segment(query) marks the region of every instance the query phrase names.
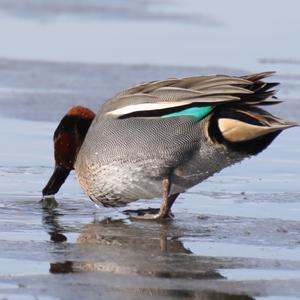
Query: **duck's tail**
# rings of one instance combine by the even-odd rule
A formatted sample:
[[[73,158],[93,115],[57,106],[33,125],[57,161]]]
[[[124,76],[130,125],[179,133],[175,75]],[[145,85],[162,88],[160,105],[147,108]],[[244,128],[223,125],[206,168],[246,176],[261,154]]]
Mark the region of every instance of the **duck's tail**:
[[[244,105],[244,107],[227,107],[223,110],[217,112],[212,116],[210,124],[210,136],[215,137],[217,141],[226,144],[235,150],[251,155],[256,155],[267,147],[276,137],[279,134],[284,130],[299,125],[295,123],[283,120],[254,105]]]
[[[252,82],[252,84],[244,87],[254,93],[243,95],[241,96],[241,100],[245,103],[252,105],[271,105],[279,103],[283,101],[278,101],[275,95],[276,91],[274,88],[280,84],[277,82],[266,82],[262,80],[276,73],[273,71],[268,71],[270,72],[265,72],[246,75],[240,77],[244,79]]]
[[[298,125],[293,122],[286,121],[275,116],[271,114],[266,111],[256,107],[249,108],[245,109],[226,110],[223,114],[218,116],[218,125],[223,136],[227,141],[234,142],[243,142],[253,140],[260,137],[273,133],[280,132],[288,128],[294,127]]]
[[[270,105],[280,103],[274,95],[277,91],[273,89],[280,83],[274,82],[265,82],[263,79],[273,74],[275,72],[266,72],[242,76],[242,78],[253,83],[243,87],[253,92],[250,94],[245,94],[240,96],[241,101],[229,104],[225,104],[221,107],[215,110],[211,120],[212,128],[221,133],[216,135],[220,142],[226,143],[231,147],[237,150],[251,154],[257,154],[268,146],[278,134],[284,130],[298,125],[297,123],[286,121],[258,107],[262,105]]]

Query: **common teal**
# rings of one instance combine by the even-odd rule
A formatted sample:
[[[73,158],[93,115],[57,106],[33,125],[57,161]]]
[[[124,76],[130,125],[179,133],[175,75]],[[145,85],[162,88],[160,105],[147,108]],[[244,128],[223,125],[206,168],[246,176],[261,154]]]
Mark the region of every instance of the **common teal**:
[[[54,145],[55,167],[54,172],[43,191],[43,196],[52,195],[58,192],[71,170],[75,169],[81,187],[94,202],[106,206],[121,206],[138,199],[163,198],[160,209],[157,214],[143,217],[156,219],[168,217],[172,205],[180,193],[201,182],[224,168],[262,151],[285,129],[297,125],[278,118],[258,107],[277,103],[273,89],[278,83],[268,83],[263,80],[273,72],[265,72],[238,77],[222,75],[198,76],[176,79],[169,79],[144,83],[132,87],[119,93],[104,103],[96,115],[88,108],[76,106],[69,110],[59,124],[54,134]]]

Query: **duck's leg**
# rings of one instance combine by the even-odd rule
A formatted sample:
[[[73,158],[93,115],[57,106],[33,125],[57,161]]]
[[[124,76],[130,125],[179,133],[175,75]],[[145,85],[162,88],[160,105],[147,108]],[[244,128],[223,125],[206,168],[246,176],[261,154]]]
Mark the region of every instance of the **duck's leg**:
[[[175,201],[179,194],[169,195],[170,189],[170,182],[168,178],[164,178],[162,182],[162,187],[163,197],[160,208],[159,210],[153,209],[139,210],[145,214],[141,215],[133,216],[132,218],[136,219],[147,220],[155,220],[166,219],[172,217],[171,212],[171,207]],[[151,213],[152,212],[155,212],[155,214]]]
[[[170,217],[171,209],[172,206],[179,194],[169,195],[170,189],[171,184],[168,178],[164,178],[162,182],[163,197],[159,212],[156,216],[157,219],[162,219]]]

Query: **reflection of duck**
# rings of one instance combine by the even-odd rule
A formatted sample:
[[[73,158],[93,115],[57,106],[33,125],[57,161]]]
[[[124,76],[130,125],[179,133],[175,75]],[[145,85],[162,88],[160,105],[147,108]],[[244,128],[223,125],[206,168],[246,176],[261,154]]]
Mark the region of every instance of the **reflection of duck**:
[[[87,225],[83,227],[75,245],[70,248],[67,244],[60,244],[68,238],[62,233],[66,231],[59,221],[61,214],[56,208],[53,209],[43,209],[43,222],[50,236],[51,240],[59,244],[58,248],[61,255],[67,259],[71,257],[76,260],[67,260],[62,262],[50,263],[50,273],[55,274],[78,273],[89,273],[94,278],[100,275],[101,286],[105,286],[114,295],[124,295],[124,299],[148,299],[147,296],[153,299],[171,299],[175,298],[186,299],[231,300],[239,299],[244,300],[252,300],[253,298],[240,294],[240,291],[229,293],[219,288],[221,279],[225,278],[214,270],[214,264],[211,259],[194,256],[190,250],[186,249],[180,240],[181,230],[176,224],[167,223],[161,224],[153,223],[147,224],[140,222],[129,223],[118,220],[113,221],[109,219]],[[84,275],[82,284],[87,280],[91,284]],[[236,291],[235,285],[231,291]],[[187,288],[186,283],[192,284]],[[209,288],[205,285],[209,281]],[[224,284],[228,281],[221,280]],[[107,275],[108,279],[102,275]],[[224,289],[228,291],[228,286]]]
[[[77,262],[72,264],[72,268],[73,272],[94,271],[100,271],[111,272],[121,274],[141,274],[158,277],[175,278],[183,278],[187,277],[194,278],[223,278],[220,274],[198,263],[194,256],[191,256],[190,250],[186,249],[178,237],[168,238],[167,233],[171,225],[168,224],[154,225],[149,224],[145,226],[139,223],[125,223],[121,221],[108,220],[88,225],[83,228],[77,241],[81,245],[87,246],[92,251],[96,252],[97,262]],[[70,270],[70,263],[63,265]],[[101,253],[100,258],[98,253]]]
[[[156,218],[168,217],[172,205],[178,195],[222,169],[252,155],[256,155],[267,147],[280,132],[295,125],[273,116],[256,106],[276,103],[272,97],[274,93],[273,87],[278,83],[267,83],[263,80],[270,72],[239,77],[227,76],[198,76],[186,78],[155,81],[138,85],[120,93],[106,102],[96,116],[91,110],[81,107],[73,107],[61,121],[55,132],[54,137],[56,168],[52,176],[43,191],[43,195],[51,195],[57,192],[72,169],[75,168],[77,176],[82,187],[93,201],[111,206],[119,206],[141,198],[148,199],[163,196],[163,200],[159,214],[151,217]]]
[[[67,240],[66,236],[63,233],[64,229],[59,225],[58,219],[59,213],[54,209],[50,206],[51,207],[45,205],[43,208],[44,213],[43,214],[43,224],[47,227],[47,231],[50,236],[50,240],[54,242],[63,242]],[[53,201],[52,199],[50,205],[53,205]]]
[[[216,285],[219,279],[224,278],[217,272],[209,267],[207,263],[202,263],[201,258],[193,255],[190,250],[186,249],[179,239],[180,230],[175,225],[169,224],[144,224],[140,222],[128,223],[121,221],[107,220],[87,225],[83,228],[77,241],[86,257],[89,257],[89,261],[68,261],[53,263],[50,264],[50,272],[55,274],[60,273],[77,273],[90,272],[113,273],[119,276],[138,276],[139,282],[143,282],[147,287],[141,288],[130,283],[130,287],[116,287],[112,282],[109,288],[112,292],[125,293],[128,295],[134,295],[158,297],[171,297],[187,299],[227,300],[234,299],[249,300],[254,298],[241,295],[240,297],[225,293],[203,290],[198,290],[197,283],[207,280],[216,280]],[[166,286],[162,286],[148,287],[146,282],[152,278],[159,278],[162,280],[173,280]],[[195,280],[195,290],[189,288],[185,289],[176,287],[178,279],[182,284],[182,282]],[[167,237],[171,232],[174,237],[172,238]]]

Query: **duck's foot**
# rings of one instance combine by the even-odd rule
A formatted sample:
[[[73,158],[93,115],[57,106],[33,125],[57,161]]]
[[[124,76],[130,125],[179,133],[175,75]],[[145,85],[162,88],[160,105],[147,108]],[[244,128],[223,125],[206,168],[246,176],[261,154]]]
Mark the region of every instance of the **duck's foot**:
[[[180,193],[176,194],[169,195],[170,191],[170,182],[168,178],[164,178],[162,182],[163,199],[161,204],[160,209],[152,209],[152,208],[136,210],[137,211],[131,210],[127,210],[123,212],[129,214],[131,218],[133,219],[142,220],[168,220],[173,218],[174,217],[172,213],[171,212],[171,207]],[[135,212],[135,216],[130,215],[133,212]]]
[[[168,214],[161,214],[161,210],[160,209],[152,208],[148,208],[148,209],[128,210],[122,211],[126,214],[129,215],[130,218],[134,220],[166,220],[171,219],[174,217],[172,213],[169,210]]]

